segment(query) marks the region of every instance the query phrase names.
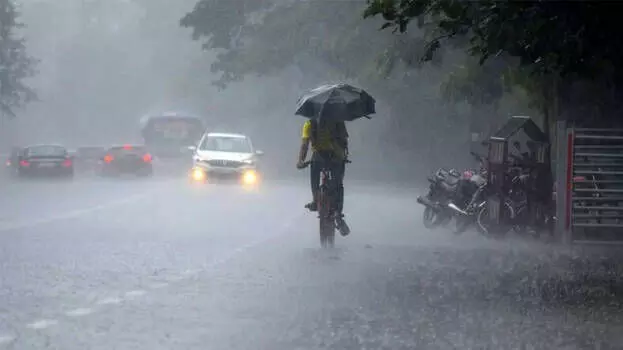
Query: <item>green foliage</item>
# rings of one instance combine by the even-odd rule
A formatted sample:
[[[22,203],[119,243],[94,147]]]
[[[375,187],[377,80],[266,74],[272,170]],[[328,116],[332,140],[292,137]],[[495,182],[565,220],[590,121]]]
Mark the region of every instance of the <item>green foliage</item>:
[[[484,0],[479,1],[439,0],[369,0],[365,15],[369,17],[381,15],[386,22],[383,26],[401,32],[406,31],[409,23],[415,19],[420,26],[426,25],[433,28],[437,35],[431,42],[430,49],[435,50],[440,47],[440,42],[444,39],[463,37],[467,38],[468,51],[483,63],[490,58],[504,54],[520,58],[520,66],[527,68],[531,74],[570,76],[589,79],[604,68],[603,62],[620,62],[623,57],[623,53],[619,10],[623,8],[618,2],[583,2],[505,1]]]
[[[193,29],[193,39],[204,39],[204,49],[220,51],[210,70],[223,74],[217,83],[224,87],[228,82],[240,80],[246,75],[252,74],[267,75],[307,59],[321,61],[329,65],[343,77],[376,78],[385,76],[378,69],[394,64],[396,59],[411,59],[420,55],[408,51],[415,46],[403,37],[377,31],[375,24],[362,19],[363,4],[355,2],[333,2],[311,1],[274,4],[269,1],[238,1],[200,0],[192,11],[181,20],[181,25]]]
[[[0,111],[5,114],[11,117],[15,116],[14,109],[22,106],[36,97],[34,92],[24,83],[24,79],[33,76],[35,72],[33,66],[37,63],[26,52],[24,39],[19,37],[15,31],[22,26],[17,20],[18,15],[14,3],[10,0],[0,0]]]
[[[193,38],[196,40],[203,37],[208,39],[203,46],[207,49],[230,49],[239,45],[243,38],[242,34],[244,29],[253,27],[248,20],[249,15],[263,11],[268,11],[275,1],[267,0],[242,0],[230,1],[208,0],[199,0],[192,11],[183,17],[180,22],[183,27],[188,27],[193,29]]]
[[[181,24],[192,29],[196,40],[202,40],[206,49],[218,51],[218,56],[210,70],[223,74],[217,83],[222,87],[251,75],[271,75],[293,65],[305,71],[301,85],[307,86],[329,80],[352,80],[375,96],[379,102],[380,123],[375,124],[375,133],[384,147],[394,146],[401,152],[410,149],[417,149],[436,158],[437,151],[449,148],[448,143],[461,143],[461,138],[445,139],[444,144],[435,150],[434,145],[443,141],[439,132],[445,136],[450,131],[465,130],[466,122],[448,112],[453,106],[446,106],[439,98],[439,83],[442,77],[441,71],[436,69],[415,70],[421,63],[420,57],[426,53],[428,40],[418,32],[401,34],[377,30],[382,22],[363,18],[365,2],[349,1],[293,1],[274,5],[260,4],[250,10],[243,1],[199,0],[193,11],[182,19]],[[216,10],[219,6],[237,14],[225,23],[214,24],[225,18],[217,18]],[[430,56],[432,63],[441,64],[440,55]],[[386,142],[383,137],[390,137],[392,141]]]

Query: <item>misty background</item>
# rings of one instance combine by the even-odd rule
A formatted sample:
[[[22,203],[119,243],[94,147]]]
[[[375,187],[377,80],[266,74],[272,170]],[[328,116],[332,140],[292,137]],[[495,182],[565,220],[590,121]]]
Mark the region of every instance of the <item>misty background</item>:
[[[216,58],[216,52],[202,50],[201,42],[192,40],[191,29],[180,27],[180,19],[195,6],[196,0],[164,1],[158,0],[126,1],[122,0],[94,1],[85,0],[41,1],[19,1],[19,9],[29,53],[39,60],[37,75],[28,82],[37,92],[39,99],[17,112],[17,118],[6,122],[3,146],[43,142],[57,142],[71,147],[117,143],[140,142],[138,120],[145,114],[166,111],[182,111],[204,116],[211,130],[248,133],[257,147],[266,152],[265,169],[277,176],[290,176],[297,173],[294,168],[303,118],[293,115],[296,101],[303,92],[325,82],[345,81],[361,86],[377,98],[377,115],[371,120],[360,120],[350,124],[352,161],[346,176],[350,179],[396,181],[411,181],[440,166],[459,167],[473,165],[467,153],[471,137],[469,116],[478,115],[487,125],[502,122],[510,115],[538,115],[512,93],[493,106],[470,104],[468,100],[451,100],[440,95],[440,86],[450,71],[466,59],[460,51],[446,53],[442,63],[420,67],[397,65],[384,79],[383,85],[357,80],[357,74],[342,74],[322,55],[302,53],[293,64],[260,76],[252,74],[222,90],[211,84],[219,77],[209,69]],[[368,45],[360,44],[360,52],[351,53],[376,59],[379,54],[373,45],[396,45],[393,33],[378,31],[380,21],[360,19],[360,25],[375,35]],[[320,19],[308,17],[310,24]]]

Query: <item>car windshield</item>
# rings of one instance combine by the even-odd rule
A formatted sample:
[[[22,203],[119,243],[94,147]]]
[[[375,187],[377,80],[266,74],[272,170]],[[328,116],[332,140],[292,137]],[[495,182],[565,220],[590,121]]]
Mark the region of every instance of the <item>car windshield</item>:
[[[37,146],[29,147],[26,152],[28,156],[65,156],[67,153],[66,149],[60,146],[46,145],[44,146]]]
[[[248,139],[241,137],[213,136],[209,136],[205,138],[199,150],[213,151],[226,152],[247,153],[251,153],[251,147]]]

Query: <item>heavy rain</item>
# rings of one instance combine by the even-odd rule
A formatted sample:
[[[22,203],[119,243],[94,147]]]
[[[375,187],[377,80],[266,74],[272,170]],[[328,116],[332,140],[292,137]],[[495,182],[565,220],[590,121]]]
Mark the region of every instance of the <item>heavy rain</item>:
[[[55,0],[0,0],[0,284],[0,349],[213,349],[217,350],[372,349],[622,349],[623,243],[623,128],[621,122],[623,38],[617,13],[623,6],[613,2],[521,2],[426,0]]]

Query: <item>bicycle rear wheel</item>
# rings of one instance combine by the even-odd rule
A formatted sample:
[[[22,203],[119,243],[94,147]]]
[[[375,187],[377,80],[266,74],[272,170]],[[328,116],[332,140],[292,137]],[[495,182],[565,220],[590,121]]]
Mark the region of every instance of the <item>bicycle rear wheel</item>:
[[[335,231],[335,219],[332,213],[331,202],[331,198],[328,194],[326,187],[320,187],[318,202],[319,228],[320,240],[322,248],[333,247],[334,243]]]

